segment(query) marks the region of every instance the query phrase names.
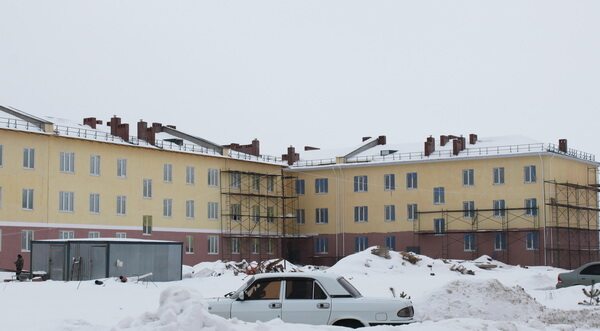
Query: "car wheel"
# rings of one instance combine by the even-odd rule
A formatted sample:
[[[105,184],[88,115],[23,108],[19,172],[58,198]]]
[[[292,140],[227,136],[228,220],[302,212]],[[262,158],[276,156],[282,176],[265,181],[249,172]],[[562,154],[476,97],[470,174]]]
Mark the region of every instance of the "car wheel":
[[[337,321],[332,325],[337,326],[352,328],[354,329],[364,327],[364,325],[359,321],[357,320],[347,319],[345,320],[341,320]]]

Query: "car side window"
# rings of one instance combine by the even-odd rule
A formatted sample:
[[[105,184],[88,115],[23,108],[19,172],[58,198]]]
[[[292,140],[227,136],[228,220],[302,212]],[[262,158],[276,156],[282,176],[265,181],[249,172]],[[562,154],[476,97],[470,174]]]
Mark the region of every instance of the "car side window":
[[[245,300],[278,300],[280,296],[281,280],[257,280],[245,290]]]
[[[595,265],[591,265],[582,270],[581,273],[583,275],[600,275],[600,264],[593,264]]]
[[[319,284],[315,281],[314,284],[314,299],[317,300],[327,299],[327,296],[324,291]]]
[[[286,299],[299,300],[301,299],[308,300],[312,299],[313,280],[309,279],[287,279],[286,282]]]

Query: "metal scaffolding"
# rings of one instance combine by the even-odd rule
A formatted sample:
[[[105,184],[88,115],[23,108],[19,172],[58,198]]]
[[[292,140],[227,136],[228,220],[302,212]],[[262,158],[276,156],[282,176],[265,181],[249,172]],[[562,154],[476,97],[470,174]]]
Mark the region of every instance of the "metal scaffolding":
[[[441,258],[457,258],[450,255],[450,246],[459,245],[464,245],[465,235],[472,234],[474,242],[473,250],[467,251],[471,258],[476,258],[484,254],[489,254],[495,259],[510,263],[510,247],[517,243],[525,244],[524,232],[536,232],[541,238],[539,215],[539,206],[534,208],[515,208],[493,209],[453,210],[419,211],[413,225],[413,230],[416,246],[420,247],[423,240],[430,239],[438,246]],[[494,238],[496,233],[503,233],[505,242],[503,249],[491,251],[481,247],[492,247]],[[425,215],[433,216],[434,219],[444,219],[444,225],[442,229],[423,224]],[[534,263],[541,263],[541,249],[531,250]],[[432,221],[429,216],[427,222]],[[516,225],[517,220],[521,223]]]
[[[545,181],[547,195],[546,204],[550,212],[548,219],[547,231],[548,241],[546,247],[553,265],[571,269],[579,266],[584,263],[599,259],[599,239],[598,216],[600,211],[598,198],[600,190],[596,182],[596,176],[594,182],[587,185],[568,183],[559,183],[555,181]]]
[[[222,170],[221,175],[221,236],[223,240],[221,244],[222,259],[235,260],[261,260],[285,257],[282,241],[287,238],[294,238],[299,236],[299,229],[296,219],[296,213],[298,206],[298,200],[295,189],[296,177],[285,175],[282,171],[280,175],[232,170]]]

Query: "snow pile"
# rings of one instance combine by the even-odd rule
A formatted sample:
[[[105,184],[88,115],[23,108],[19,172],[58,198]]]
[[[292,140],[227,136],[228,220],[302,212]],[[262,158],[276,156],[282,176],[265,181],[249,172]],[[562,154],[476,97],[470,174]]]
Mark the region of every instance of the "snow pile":
[[[241,262],[227,261],[226,262],[219,260],[215,262],[202,262],[192,267],[184,266],[183,273],[185,278],[191,278],[216,277],[227,274],[230,275],[236,275],[239,273],[244,273],[251,274],[265,272],[296,272],[302,270],[290,262],[283,259],[273,259],[260,262],[255,261],[249,262],[242,260]]]
[[[371,251],[377,248],[377,245],[360,252],[344,257],[333,266],[326,270],[328,271],[341,274],[351,273],[364,274],[371,272],[382,273],[402,273],[422,268],[432,264],[435,260],[423,255],[408,253],[420,259],[415,265],[404,259],[400,252],[393,251],[389,251],[390,258],[389,259],[372,254]]]
[[[505,286],[496,279],[488,280],[456,280],[439,289],[420,301],[420,305],[414,308],[418,319],[438,321],[439,320],[469,316],[476,316],[485,320],[510,321],[526,321],[540,315],[544,310],[543,306],[525,292],[523,288],[517,286],[510,288]]]

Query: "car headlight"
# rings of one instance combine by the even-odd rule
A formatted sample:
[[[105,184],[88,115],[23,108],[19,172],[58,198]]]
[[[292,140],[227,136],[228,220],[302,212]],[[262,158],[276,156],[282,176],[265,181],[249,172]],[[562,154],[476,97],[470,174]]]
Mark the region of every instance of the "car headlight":
[[[408,307],[402,309],[398,311],[397,316],[402,318],[413,317],[414,313],[414,310],[412,306],[408,306]]]

